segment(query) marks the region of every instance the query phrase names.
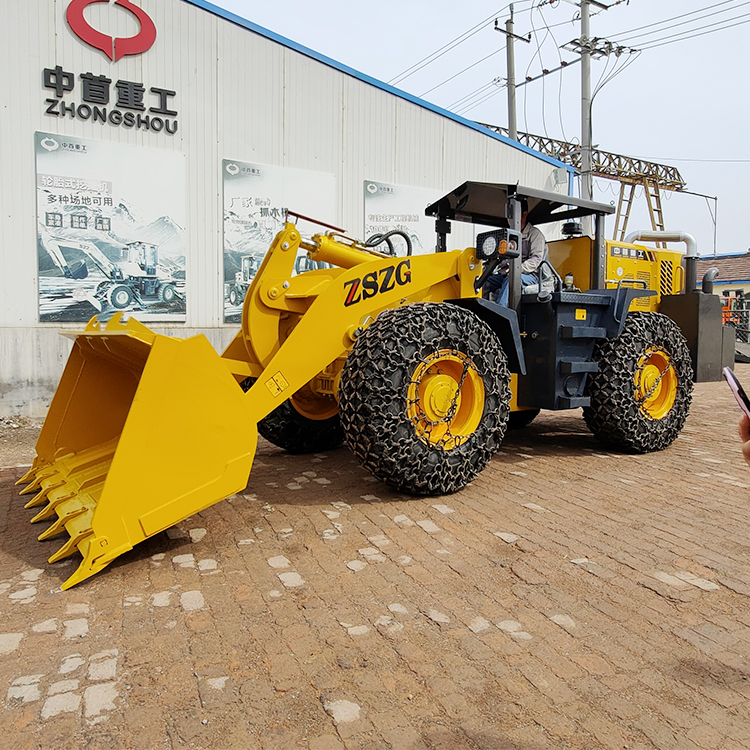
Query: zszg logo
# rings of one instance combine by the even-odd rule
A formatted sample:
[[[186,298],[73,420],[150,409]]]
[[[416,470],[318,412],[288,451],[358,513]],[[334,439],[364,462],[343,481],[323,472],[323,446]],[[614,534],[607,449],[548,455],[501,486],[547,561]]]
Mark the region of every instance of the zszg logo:
[[[104,2],[108,4],[109,0],[72,0],[68,6],[66,13],[66,19],[71,29],[82,41],[91,46],[102,51],[105,55],[115,62],[125,56],[139,54],[146,51],[153,45],[156,38],[156,29],[152,20],[145,11],[135,5],[129,0],[115,0],[114,4],[123,8],[133,14],[140,24],[140,32],[132,37],[114,38],[94,29],[84,17],[84,9],[91,4]]]

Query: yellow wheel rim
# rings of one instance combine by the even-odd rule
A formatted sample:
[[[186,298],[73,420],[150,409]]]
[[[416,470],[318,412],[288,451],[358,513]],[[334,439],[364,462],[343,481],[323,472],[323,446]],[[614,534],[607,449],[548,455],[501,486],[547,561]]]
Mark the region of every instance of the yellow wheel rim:
[[[336,402],[332,397],[322,394],[315,393],[306,385],[294,394],[290,399],[293,406],[302,416],[312,420],[321,421],[335,416],[338,412],[338,406]]]
[[[482,377],[472,360],[459,351],[447,349],[434,353],[418,364],[410,382],[407,395],[408,405],[407,414],[419,438],[426,443],[450,450],[464,443],[479,426],[484,410],[485,391]]]
[[[669,355],[663,348],[649,348],[639,361],[634,380],[635,384],[635,398],[642,412],[650,418],[656,420],[664,418],[672,409],[676,399],[678,383],[677,376]]]

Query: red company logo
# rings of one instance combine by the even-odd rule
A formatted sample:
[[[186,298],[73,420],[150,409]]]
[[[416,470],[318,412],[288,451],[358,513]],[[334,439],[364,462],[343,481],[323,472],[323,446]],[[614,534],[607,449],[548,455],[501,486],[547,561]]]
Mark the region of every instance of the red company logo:
[[[129,0],[115,0],[115,4],[127,10],[137,17],[141,27],[137,36],[125,38],[114,38],[98,31],[92,27],[84,17],[83,13],[85,8],[93,3],[109,2],[109,0],[72,0],[68,6],[66,13],[66,19],[72,31],[85,43],[101,51],[115,62],[127,55],[135,55],[146,51],[152,46],[156,38],[156,29],[152,20],[145,11],[135,5]]]

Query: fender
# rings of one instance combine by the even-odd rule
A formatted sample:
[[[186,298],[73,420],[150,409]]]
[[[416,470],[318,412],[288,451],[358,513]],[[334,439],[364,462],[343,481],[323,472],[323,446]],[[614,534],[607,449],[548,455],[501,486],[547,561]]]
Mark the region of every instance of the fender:
[[[508,359],[508,364],[511,371],[522,375],[526,375],[525,359],[521,341],[517,314],[515,310],[499,305],[479,297],[475,298],[468,298],[445,300],[447,302],[468,309],[488,325],[498,338]]]

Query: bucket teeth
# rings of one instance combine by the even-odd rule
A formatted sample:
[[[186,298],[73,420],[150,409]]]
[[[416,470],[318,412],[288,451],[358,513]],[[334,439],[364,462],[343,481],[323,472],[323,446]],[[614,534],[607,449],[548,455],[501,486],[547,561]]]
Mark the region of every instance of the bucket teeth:
[[[23,508],[28,509],[41,505],[45,501],[46,497],[46,491],[42,490],[25,504]]]
[[[20,491],[20,495],[30,494],[39,490],[43,486],[43,482],[49,479],[58,473],[55,465],[48,465],[34,471],[34,476],[30,483]]]
[[[54,514],[55,510],[54,506],[50,503],[38,513],[31,520],[31,524],[40,522],[49,518]]]
[[[79,500],[72,498],[62,504],[66,507],[62,508],[58,507],[57,510],[58,517],[38,538],[39,541],[43,541],[52,537],[66,529],[64,524],[85,513],[87,509]]]
[[[20,495],[30,494],[38,490],[41,486],[41,479],[39,475],[37,475],[30,484],[29,484],[20,491]]]
[[[44,483],[41,490],[29,501],[23,506],[27,509],[41,505],[49,496],[51,492],[65,485],[64,479],[60,479],[53,483]]]
[[[79,544],[89,536],[93,536],[93,531],[90,527],[70,537],[62,546],[59,550],[49,557],[48,562],[53,563],[65,558],[76,552]]]
[[[32,465],[23,476],[16,481],[15,485],[20,485],[25,484],[31,481],[36,474],[40,467],[37,463],[37,458]]]

